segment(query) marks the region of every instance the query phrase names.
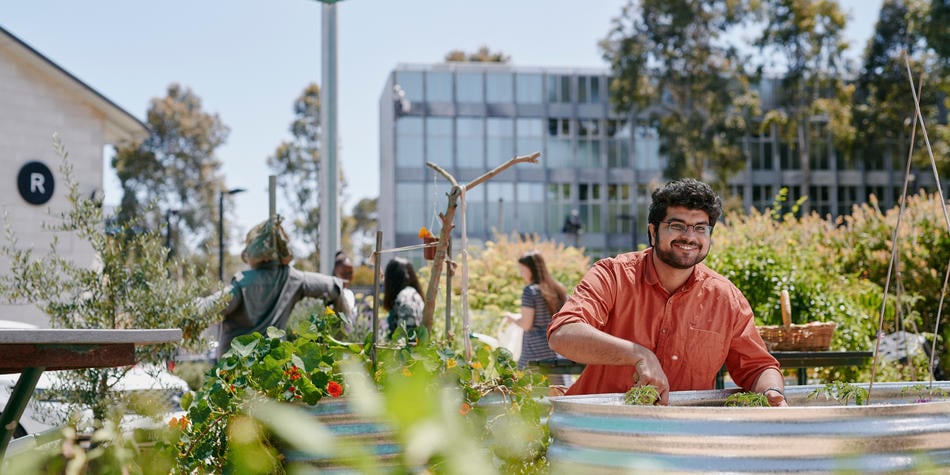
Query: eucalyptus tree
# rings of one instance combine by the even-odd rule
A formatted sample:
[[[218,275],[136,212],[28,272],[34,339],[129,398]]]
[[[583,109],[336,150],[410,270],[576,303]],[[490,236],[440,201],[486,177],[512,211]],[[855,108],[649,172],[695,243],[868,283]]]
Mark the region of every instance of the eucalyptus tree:
[[[479,49],[472,53],[467,53],[461,50],[453,50],[446,54],[445,59],[446,62],[493,62],[506,64],[510,62],[511,57],[500,51],[496,52],[492,52],[489,47],[482,45]]]
[[[112,161],[123,191],[121,202],[117,215],[120,222],[129,223],[142,216],[148,228],[159,229],[164,215],[172,210],[177,211],[179,231],[194,237],[188,241],[204,245],[215,236],[216,229],[219,193],[223,188],[223,179],[220,171],[221,163],[215,155],[216,149],[225,143],[230,132],[217,115],[202,110],[201,99],[188,88],[173,83],[168,85],[166,97],[152,99],[146,121],[151,133],[144,141],[118,147]]]
[[[854,113],[857,135],[854,149],[871,169],[884,164],[886,152],[895,157],[893,168],[901,168],[906,158],[915,112],[912,92],[907,72],[908,63],[916,81],[922,80],[920,106],[928,127],[939,127],[940,82],[944,80],[940,71],[940,61],[930,46],[926,33],[930,30],[928,14],[930,6],[927,0],[884,0],[874,31],[864,51],[862,68],[855,82]],[[924,158],[927,154],[925,147],[915,147],[918,157]]]
[[[318,201],[321,152],[321,136],[322,135],[320,89],[316,83],[309,83],[293,103],[294,118],[289,127],[291,138],[279,144],[273,155],[267,158],[267,166],[275,174],[278,184],[291,209],[289,218],[293,225],[293,232],[296,240],[308,248],[314,250],[313,257],[319,264],[319,251],[317,247],[320,217],[320,210]],[[341,173],[340,182],[341,190],[346,189]]]
[[[847,18],[835,0],[763,0],[762,5],[765,16],[761,35],[755,43],[760,49],[761,66],[767,73],[781,78],[779,106],[766,113],[761,127],[777,126],[781,137],[789,146],[801,166],[800,197],[808,196],[811,186],[812,151],[825,153],[819,150],[830,132],[835,144],[847,151],[854,137],[850,108],[853,86],[847,85],[850,73],[845,56],[848,45],[843,36]],[[810,205],[807,199],[802,206],[802,212],[808,213]]]
[[[745,1],[643,0],[627,2],[619,16],[612,21],[612,29],[600,44],[603,56],[611,64],[612,76],[610,87],[612,103],[618,112],[631,114],[657,129],[660,139],[660,152],[667,160],[666,175],[671,178],[690,176],[713,181],[723,190],[730,177],[746,165],[740,142],[758,113],[758,95],[750,86],[751,75],[744,68],[746,61],[739,49],[728,41],[749,17],[751,5]]]

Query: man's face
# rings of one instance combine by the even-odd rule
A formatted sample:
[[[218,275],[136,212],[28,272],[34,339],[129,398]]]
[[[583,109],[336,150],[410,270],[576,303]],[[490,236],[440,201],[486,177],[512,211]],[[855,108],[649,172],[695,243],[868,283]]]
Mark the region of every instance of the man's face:
[[[658,226],[650,225],[650,231],[654,241],[654,251],[657,257],[664,263],[672,267],[680,269],[688,269],[703,261],[707,255],[711,245],[711,232],[713,223],[709,223],[708,215],[703,211],[690,209],[682,207],[669,207],[667,211],[666,217]],[[697,232],[697,227],[701,230],[706,232]]]

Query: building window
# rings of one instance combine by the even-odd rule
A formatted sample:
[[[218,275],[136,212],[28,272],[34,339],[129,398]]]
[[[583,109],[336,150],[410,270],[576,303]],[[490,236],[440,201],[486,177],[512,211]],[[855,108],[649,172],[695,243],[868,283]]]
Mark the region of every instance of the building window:
[[[858,188],[855,186],[839,186],[838,191],[838,216],[850,215],[853,205],[859,204],[858,197]]]
[[[484,81],[481,73],[458,73],[456,77],[456,100],[460,103],[484,103]]]
[[[810,124],[811,134],[810,153],[809,162],[812,170],[827,170],[831,169],[830,164],[830,144],[831,138],[827,131],[827,124],[818,122]]]
[[[766,135],[753,136],[748,139],[748,151],[752,170],[763,170],[770,171],[773,169],[772,154],[772,141],[770,136]]]
[[[551,235],[561,234],[566,219],[574,208],[572,192],[572,188],[570,183],[548,183],[547,188],[548,226],[547,232]]]
[[[577,153],[575,161],[575,166],[584,168],[603,169],[603,162],[601,158],[601,146],[602,142],[600,134],[601,128],[601,121],[597,119],[582,119],[575,122],[578,133],[578,140]]]
[[[395,188],[395,195],[396,201],[402,205],[395,208],[397,215],[395,222],[396,229],[396,233],[406,234],[417,233],[420,227],[424,225],[428,226],[428,222],[426,212],[425,187],[423,183],[397,182]]]
[[[516,98],[517,103],[522,104],[541,104],[543,99],[543,83],[541,74],[516,74],[515,78]]]
[[[626,120],[608,119],[606,122],[606,127],[605,131],[606,135],[607,157],[608,168],[630,168],[630,128]]]
[[[630,190],[630,185],[622,184],[609,184],[607,187],[607,233],[613,233],[630,234],[634,225],[632,211],[632,196]]]
[[[514,121],[509,118],[502,118],[491,117],[487,119],[487,161],[488,167],[492,168],[501,164],[509,160],[517,154],[514,149],[513,128]]]
[[[444,117],[428,117],[426,120],[426,160],[442,167],[451,169],[453,165],[453,152],[454,146],[453,142],[452,119]]]
[[[811,209],[823,217],[832,213],[832,209],[830,195],[830,188],[827,186],[810,186],[808,198],[811,204]]]
[[[405,98],[411,101],[422,102],[424,97],[423,92],[423,75],[421,72],[407,71],[397,71],[395,81],[405,94]]]
[[[783,170],[796,170],[800,169],[800,159],[796,151],[796,149],[786,142],[779,142],[779,150],[780,168]]]
[[[514,225],[514,230],[521,233],[538,234],[545,234],[544,219],[545,215],[544,210],[544,185],[541,183],[524,183],[520,182],[516,184],[517,198],[517,219]]]
[[[577,94],[578,98],[577,103],[589,103],[596,104],[602,102],[601,87],[600,88],[601,81],[599,76],[578,76],[578,87]]]
[[[486,209],[486,204],[485,191],[484,187],[476,187],[465,192],[465,220],[467,231],[470,236],[477,236],[488,237],[485,233],[488,228],[485,221]],[[456,224],[456,230],[461,231],[460,226]]]
[[[487,98],[487,102],[492,103],[509,103],[513,102],[513,79],[511,73],[486,73]]]
[[[465,118],[459,117],[456,122],[458,166],[460,168],[471,168],[484,169],[484,130],[483,123],[481,118]]]
[[[415,168],[424,166],[423,137],[423,119],[418,117],[402,117],[396,120],[395,155],[395,166],[404,168],[409,167]]]
[[[663,164],[660,153],[660,144],[658,131],[654,127],[643,125],[638,125],[634,130],[634,158],[636,162],[636,169],[641,170],[651,171],[662,170]]]
[[[572,168],[575,166],[570,137],[572,120],[564,118],[552,118],[548,120],[547,164],[548,168]]]
[[[543,152],[543,137],[544,123],[542,119],[516,119],[516,146],[515,155],[528,155],[537,152]],[[547,156],[542,156],[542,165],[547,160]]]
[[[752,199],[751,206],[763,212],[769,209],[774,201],[775,195],[774,187],[770,185],[754,185],[752,188]]]
[[[547,78],[547,88],[548,102],[553,103],[573,103],[570,84],[571,76],[549,75]]]
[[[583,183],[578,185],[578,192],[579,210],[581,219],[585,232],[598,233],[603,231],[601,212],[602,205],[601,200],[601,185],[596,183]]]
[[[514,220],[515,184],[510,182],[488,182],[486,185],[488,223],[488,227],[491,228],[496,232],[507,234],[514,230],[513,222]]]
[[[426,72],[426,101],[431,102],[453,102],[452,79],[452,74],[447,72]]]

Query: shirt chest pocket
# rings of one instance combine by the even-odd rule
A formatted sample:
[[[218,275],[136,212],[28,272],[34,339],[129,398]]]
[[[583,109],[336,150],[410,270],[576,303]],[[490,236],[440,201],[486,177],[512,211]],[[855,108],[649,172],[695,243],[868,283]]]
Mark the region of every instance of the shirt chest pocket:
[[[686,364],[690,373],[703,379],[708,375],[716,375],[724,363],[727,352],[724,335],[712,331],[690,328],[687,333],[685,353],[686,357]]]

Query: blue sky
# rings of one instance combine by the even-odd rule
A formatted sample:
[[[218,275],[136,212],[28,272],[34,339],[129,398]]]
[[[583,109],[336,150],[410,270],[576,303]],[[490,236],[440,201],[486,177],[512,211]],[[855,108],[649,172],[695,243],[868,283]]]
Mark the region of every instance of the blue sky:
[[[217,113],[232,130],[227,143],[218,150],[228,187],[244,187],[249,191],[235,196],[234,216],[242,232],[267,217],[267,158],[289,134],[293,101],[309,82],[321,83],[321,4],[313,0],[164,0],[158,3],[123,0],[32,0],[0,2],[0,24],[38,51],[143,121],[150,99],[163,96],[169,83],[176,82],[188,87],[202,99],[204,111]],[[515,66],[607,67],[596,48],[626,0],[346,0],[338,3],[340,167],[350,183],[343,197],[345,213],[360,199],[378,196],[378,100],[387,74],[399,63],[439,63],[449,50],[475,51],[481,44],[510,55]],[[856,58],[872,32],[882,0],[844,0],[839,2],[850,16],[848,35]],[[107,169],[106,203],[118,203],[118,189]]]

